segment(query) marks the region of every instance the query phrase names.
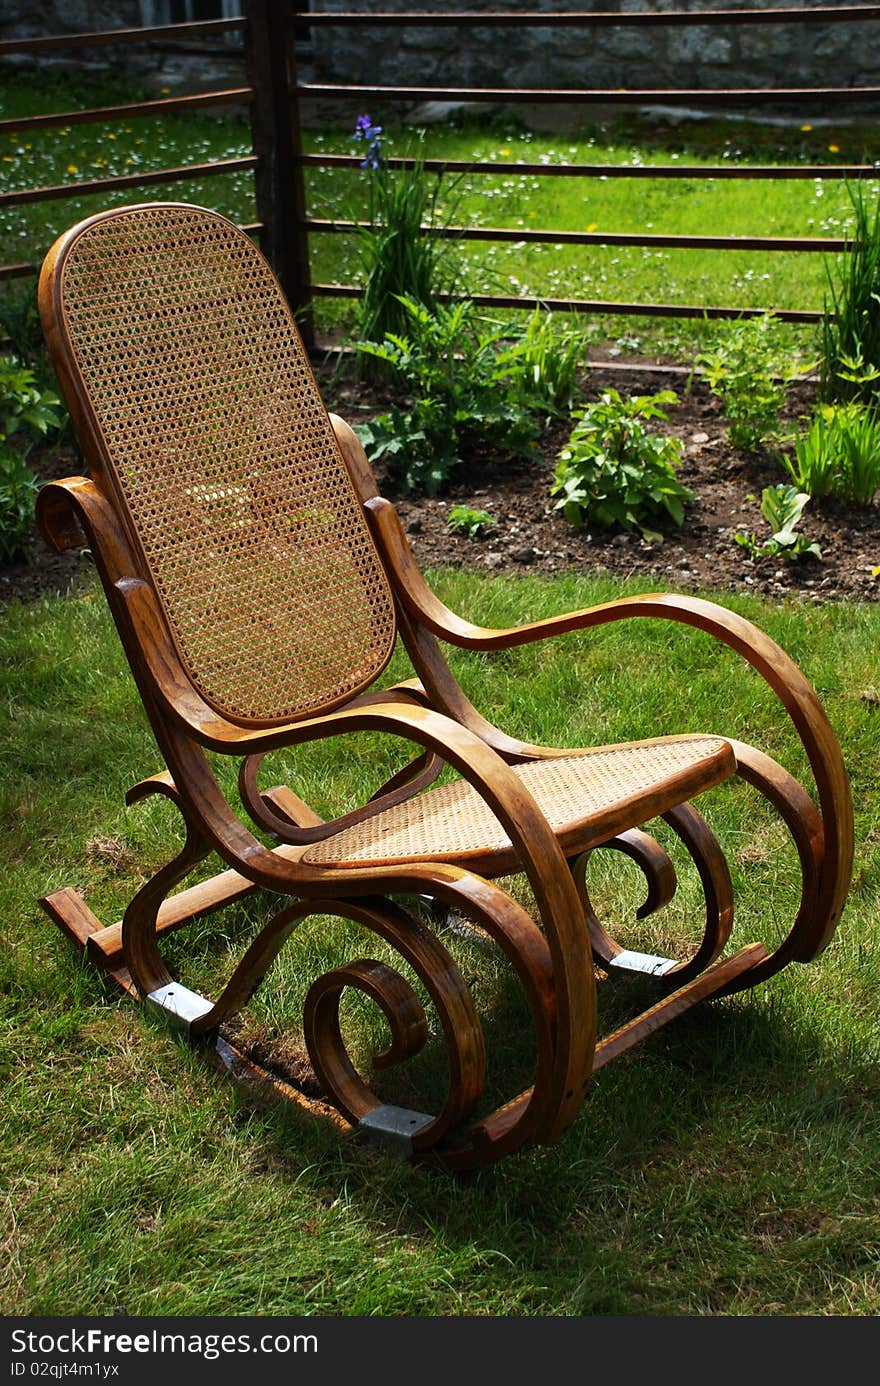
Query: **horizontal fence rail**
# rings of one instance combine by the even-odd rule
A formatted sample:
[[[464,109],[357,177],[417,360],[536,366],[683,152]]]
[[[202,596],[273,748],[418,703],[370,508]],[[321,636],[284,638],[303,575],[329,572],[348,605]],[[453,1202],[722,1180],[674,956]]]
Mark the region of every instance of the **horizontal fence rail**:
[[[253,155],[244,157],[156,170],[144,171],[128,175],[118,175],[66,184],[17,190],[0,193],[0,208],[10,206],[122,190],[131,187],[150,186],[178,181],[185,181],[255,169],[259,161]]]
[[[120,46],[167,39],[180,40],[243,30],[246,22],[241,18],[183,22],[166,25],[18,38],[0,40],[0,57],[10,55],[33,54],[82,47]]]
[[[20,262],[4,266],[0,270],[0,276],[5,280],[13,280],[36,276],[39,272],[38,266],[25,262]]]
[[[688,248],[802,252],[838,252],[846,249],[848,242],[840,238],[818,238],[728,236],[585,232],[511,228],[443,226],[422,228],[424,234],[453,239],[531,244],[632,246],[652,248]],[[309,218],[301,222],[304,230],[335,233],[351,233],[370,228],[370,222],[336,221]]]
[[[375,103],[410,104],[435,101],[489,104],[581,104],[587,109],[598,106],[661,108],[686,104],[702,108],[819,103],[835,108],[873,104],[880,98],[880,86],[865,86],[632,89],[416,86],[306,81],[295,83],[294,98],[301,102],[328,100],[356,103],[364,110]],[[352,28],[556,29],[640,27],[644,28],[848,23],[880,20],[880,5],[819,5],[710,10],[526,11],[359,12],[347,10],[300,13],[297,18],[305,30]],[[418,163],[429,173],[456,175],[656,179],[848,179],[880,175],[880,166],[866,162],[828,165],[627,165],[425,160]],[[532,244],[663,247],[697,249],[837,253],[848,249],[852,243],[836,237],[699,236],[544,231],[485,227],[422,228],[424,232],[468,240]],[[486,306],[531,308],[538,304],[565,311],[656,317],[709,318],[755,317],[772,310],[782,322],[814,323],[824,316],[815,310],[774,310],[715,305],[619,303],[571,298],[525,297],[486,293],[473,299]],[[299,226],[304,235],[352,233],[365,224],[303,216]],[[359,155],[298,154],[299,167],[354,168],[365,166]],[[358,297],[359,286],[310,282],[306,291],[313,296]],[[390,169],[416,168],[416,160],[390,157],[384,165]]]
[[[880,175],[880,164],[782,165],[725,164],[713,165],[558,164],[499,161],[418,160],[390,155],[383,162],[388,169],[412,169],[419,165],[428,173],[456,175],[476,173],[500,176],[523,175],[533,176],[650,179],[784,179],[847,179]],[[301,167],[363,168],[363,155],[300,154],[296,161]]]
[[[447,11],[443,12],[412,11],[403,13],[387,12],[368,13],[351,11],[301,12],[299,20],[309,27],[411,27],[494,28],[531,27],[554,28],[579,27],[654,27],[717,26],[867,20],[880,18],[880,6],[854,5],[846,6],[782,7],[751,9],[652,12],[632,11],[504,12]]]
[[[609,89],[571,88],[438,87],[432,86],[396,87],[372,85],[306,83],[298,84],[297,93],[307,99],[341,99],[416,103],[428,101],[500,104],[508,103],[541,104],[573,103],[631,106],[680,105],[684,103],[697,106],[753,104],[759,99],[769,103],[800,104],[807,100],[833,104],[875,101],[880,97],[880,87],[772,88]]]
[[[0,133],[22,133],[38,129],[59,128],[79,124],[102,123],[146,116],[161,116],[184,110],[196,110],[214,107],[246,104],[254,97],[254,90],[250,86],[230,89],[163,98],[142,102],[90,109],[80,109],[59,113],[50,113],[27,117],[17,117],[0,120]]]
[[[733,306],[711,306],[672,304],[647,304],[529,295],[504,295],[472,294],[468,298],[479,306],[532,309],[537,307],[560,312],[583,313],[714,320],[764,317],[770,310],[766,308],[748,308]],[[317,297],[327,296],[347,298],[359,298],[363,291],[359,286],[327,283],[312,283],[309,290]],[[813,324],[821,321],[824,314],[815,310],[771,310],[778,321],[802,324]],[[449,301],[454,299],[454,295],[440,294],[439,299]]]

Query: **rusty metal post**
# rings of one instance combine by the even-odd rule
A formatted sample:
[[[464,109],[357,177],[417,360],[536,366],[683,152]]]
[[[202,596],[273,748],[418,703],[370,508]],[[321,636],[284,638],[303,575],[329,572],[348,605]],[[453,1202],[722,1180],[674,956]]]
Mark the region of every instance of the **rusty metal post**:
[[[288,0],[243,0],[246,20],[245,40],[249,77],[255,93],[251,109],[253,149],[259,161],[254,176],[257,214],[264,228],[260,245],[279,278],[297,319],[306,347],[312,347],[314,334],[309,292],[310,276],[307,235],[305,228],[305,199],[297,92],[296,61],[293,37],[295,6]]]

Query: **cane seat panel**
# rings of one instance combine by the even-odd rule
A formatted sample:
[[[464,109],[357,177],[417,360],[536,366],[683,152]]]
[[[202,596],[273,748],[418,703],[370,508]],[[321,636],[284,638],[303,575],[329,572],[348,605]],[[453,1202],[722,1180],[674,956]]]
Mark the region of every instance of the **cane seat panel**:
[[[601,819],[624,804],[632,804],[633,826],[663,809],[640,815],[639,807],[658,792],[668,789],[669,806],[734,773],[735,761],[729,744],[719,737],[689,736],[617,746],[520,764],[512,768],[559,836],[576,840],[581,829],[595,830],[601,839]],[[302,859],[310,863],[336,866],[379,865],[404,860],[450,859],[462,863],[510,851],[511,843],[497,817],[469,782],[460,779],[435,787],[311,846]]]

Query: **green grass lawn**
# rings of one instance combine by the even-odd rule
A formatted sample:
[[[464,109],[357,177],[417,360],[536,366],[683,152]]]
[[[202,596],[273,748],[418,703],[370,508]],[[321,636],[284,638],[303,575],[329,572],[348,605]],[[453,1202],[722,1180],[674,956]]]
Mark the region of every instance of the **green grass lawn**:
[[[747,235],[842,236],[852,221],[846,187],[836,180],[576,179],[514,175],[507,168],[514,163],[664,164],[873,162],[877,147],[873,132],[841,126],[778,129],[716,120],[656,128],[643,122],[589,127],[574,135],[528,133],[512,119],[490,118],[428,128],[422,149],[429,158],[496,161],[499,174],[447,181],[447,210],[455,224],[543,230]],[[469,291],[607,300],[821,309],[826,286],[822,255],[600,246],[514,244],[467,243],[463,249]],[[243,115],[179,115],[6,135],[0,155],[0,191],[82,181],[251,153],[249,130]],[[255,220],[252,174],[245,172],[210,178],[0,209],[0,260],[39,260],[57,234],[79,218],[109,205],[164,198],[200,202],[246,222]],[[39,82],[16,73],[0,89],[5,117],[135,100],[130,83],[105,79],[98,85],[43,74]],[[701,323],[609,317],[595,320],[594,335],[636,350],[661,351],[689,361],[702,339]],[[339,220],[364,215],[368,176],[359,170],[308,169],[305,177],[309,214]],[[357,274],[357,251],[350,235],[315,235],[310,245],[314,280],[350,282]],[[353,326],[356,314],[351,301],[322,299],[316,308],[319,330]],[[350,130],[305,133],[305,148],[312,152],[356,153]],[[386,127],[386,152],[406,153],[416,146],[415,132]],[[806,352],[812,350],[813,329],[799,330]]]
[[[577,1123],[555,1148],[529,1150],[466,1180],[404,1167],[296,1112],[253,1106],[145,1013],[109,991],[38,910],[38,896],[67,884],[109,923],[180,840],[173,808],[154,799],[127,812],[125,789],[162,766],[96,583],[78,595],[9,606],[0,617],[0,820],[7,861],[1,884],[0,1061],[4,1118],[0,1143],[0,1309],[7,1314],[875,1314],[880,1312],[880,1086],[876,931],[880,893],[880,615],[875,605],[781,605],[725,598],[786,646],[817,687],[843,744],[856,798],[857,855],[853,891],[838,935],[822,958],[744,996],[699,1008],[600,1074]],[[530,135],[504,121],[430,130],[426,155],[497,160],[498,176],[462,180],[457,220],[510,227],[836,235],[847,227],[848,195],[839,183],[574,180],[511,177],[504,166],[517,161],[861,160],[861,136],[843,131],[725,132],[717,123],[660,137],[597,129],[573,137]],[[501,656],[457,655],[453,663],[473,701],[513,732],[554,744],[589,744],[688,730],[728,733],[767,749],[798,773],[805,769],[773,699],[753,675],[699,634],[639,621]],[[821,256],[526,247],[468,247],[470,289],[821,308],[824,278]],[[172,117],[3,138],[0,190],[75,181],[250,152],[247,126],[238,117]],[[797,860],[778,823],[748,788],[734,783],[700,801],[730,858],[739,902],[733,944],[781,938],[798,897]],[[303,994],[314,976],[365,950],[358,930],[318,917],[296,933],[244,1022],[246,1040],[295,1047]],[[512,624],[634,590],[602,579],[487,578],[442,571],[435,584],[447,602],[487,624]],[[631,948],[685,951],[698,938],[699,885],[661,826],[657,832],[683,869],[677,898],[654,918],[634,922],[642,882],[627,861],[598,859],[591,883],[600,911]],[[272,770],[327,814],[357,802],[398,762],[388,741],[367,737],[279,756]],[[505,967],[467,940],[450,941],[488,1023],[492,1100],[527,1083],[531,1056],[521,1001]],[[252,901],[167,940],[168,957],[187,984],[210,991],[241,954],[268,902]],[[36,260],[77,217],[139,196],[130,190],[0,211],[0,260]],[[135,98],[109,81],[101,89],[18,78],[3,90],[4,116]],[[144,197],[199,201],[246,222],[255,218],[250,174],[149,188]],[[701,327],[607,319],[594,334],[691,359]],[[362,214],[367,190],[362,172],[309,172],[309,210],[335,219]],[[356,271],[349,237],[325,236],[314,246],[313,277],[346,280]],[[370,1053],[382,1028],[372,1008],[353,998],[344,1012],[356,1056]],[[644,982],[603,986],[602,1026],[607,1032],[644,994]],[[443,1067],[432,1044],[411,1068],[430,1095],[444,1083]],[[308,135],[308,148],[352,152],[348,131]],[[319,327],[350,326],[352,306],[320,302]],[[388,1074],[390,1100],[409,1099],[409,1076]],[[409,672],[398,654],[387,679]]]
[[[297,1113],[253,1106],[146,1014],[106,989],[37,909],[39,894],[72,883],[108,923],[178,839],[173,809],[156,801],[125,811],[124,789],[161,766],[97,584],[78,595],[10,606],[0,624],[3,873],[0,1050],[4,1120],[0,1148],[3,1207],[0,1305],[6,1314],[820,1314],[880,1313],[880,1094],[877,925],[880,894],[880,671],[880,613],[875,605],[773,605],[725,598],[788,648],[817,687],[843,745],[855,789],[857,849],[854,888],[836,939],[816,964],[792,967],[761,989],[696,1010],[599,1074],[577,1123],[554,1148],[528,1150],[465,1180],[401,1166]],[[498,657],[456,656],[456,668],[472,698],[507,727],[558,744],[597,742],[684,730],[719,731],[752,741],[802,770],[783,717],[754,675],[702,636],[657,622],[632,622]],[[782,830],[745,786],[715,789],[700,803],[730,856],[739,902],[733,944],[780,937],[797,896],[797,867]],[[522,621],[633,590],[601,579],[500,579],[444,571],[433,579],[445,601],[488,624]],[[278,1044],[295,1024],[303,988],[316,972],[363,951],[363,938],[330,921],[312,920],[293,938],[247,1023]],[[640,883],[622,861],[598,869],[595,896],[630,947],[682,948],[695,937],[696,884],[685,871],[674,905],[641,925],[631,921]],[[317,745],[278,767],[302,794],[327,811],[364,794],[367,763],[391,763],[385,741]],[[487,1031],[491,1081],[526,1064],[516,992],[492,955],[452,942],[483,1010],[498,1012]],[[240,953],[259,910],[255,902],[170,940],[169,955],[191,985],[212,985]],[[634,997],[603,985],[602,1026],[609,1027]],[[354,1046],[369,1044],[375,1018],[353,1005]],[[407,673],[398,655],[386,678]]]
[[[643,125],[631,134],[619,126],[589,128],[580,135],[548,137],[495,121],[479,126],[430,128],[421,147],[411,133],[392,131],[386,146],[394,153],[423,148],[427,157],[497,162],[499,175],[468,175],[448,182],[447,207],[454,225],[481,225],[530,230],[697,235],[843,237],[853,222],[845,183],[831,180],[777,180],[558,178],[510,173],[505,167],[516,163],[704,166],[725,163],[834,163],[862,158],[859,133],[782,131],[771,144],[759,129],[712,121],[709,129],[657,130]],[[804,253],[605,246],[530,245],[465,243],[466,281],[473,291],[612,301],[822,310],[826,281],[823,255]],[[687,356],[701,339],[700,323],[609,317],[596,326],[608,337],[624,336],[626,348],[652,347]],[[365,207],[362,194],[366,173],[308,169],[309,203],[315,215],[344,217]],[[351,278],[351,253],[333,237],[313,238],[313,277],[322,280]],[[352,144],[345,133],[312,136],[318,149],[350,153]],[[813,329],[801,329],[800,336],[808,344]]]

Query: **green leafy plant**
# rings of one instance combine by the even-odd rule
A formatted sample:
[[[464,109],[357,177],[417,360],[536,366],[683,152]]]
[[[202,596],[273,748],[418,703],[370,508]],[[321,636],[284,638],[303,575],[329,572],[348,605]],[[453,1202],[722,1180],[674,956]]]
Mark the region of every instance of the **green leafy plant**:
[[[12,355],[25,365],[36,371],[45,365],[45,347],[39,315],[35,285],[29,284],[23,287],[11,281],[0,292],[0,328],[8,339]]]
[[[38,485],[36,475],[20,452],[4,439],[0,439],[0,565],[7,565],[16,561],[24,552],[33,529],[34,508]]]
[[[0,358],[0,430],[7,437],[22,433],[32,442],[35,438],[45,436],[48,432],[61,426],[60,399],[54,391],[41,389],[36,382],[34,372],[8,358]]]
[[[696,356],[695,368],[719,399],[728,422],[728,438],[735,447],[747,450],[757,449],[764,440],[777,434],[789,384],[810,368],[812,363],[803,363],[783,343],[780,330],[781,325],[771,312],[755,318],[739,320],[718,333],[710,350]]]
[[[788,454],[782,454],[781,459],[795,484],[796,488],[814,498],[820,498],[832,493],[837,477],[839,464],[839,453],[835,438],[836,431],[831,416],[835,411],[833,405],[816,411],[806,431],[794,440],[794,459]]]
[[[447,523],[455,530],[464,534],[470,539],[476,539],[483,533],[494,526],[494,519],[487,511],[460,504],[450,507],[447,516]]]
[[[33,470],[26,460],[34,441],[61,425],[58,397],[53,392],[41,390],[36,384],[33,372],[8,358],[0,358],[0,563],[10,564],[22,555],[33,527],[34,505],[38,483]]]
[[[809,540],[797,527],[810,497],[793,486],[782,483],[765,488],[762,493],[761,514],[772,530],[770,538],[762,543],[753,533],[737,532],[734,537],[737,543],[746,549],[752,557],[774,556],[787,560],[796,560],[808,556],[821,559],[821,550],[818,544]]]
[[[453,305],[440,304],[433,310],[403,295],[396,295],[406,316],[407,334],[388,333],[382,342],[357,342],[358,353],[387,364],[399,376],[411,401],[407,408],[395,407],[356,429],[371,462],[385,461],[404,492],[417,491],[435,495],[465,456],[488,452],[534,456],[539,426],[537,416],[521,402],[498,367],[499,330],[481,328],[469,299]]]
[[[880,419],[875,408],[855,399],[843,404],[818,406],[805,432],[795,440],[794,459],[785,454],[782,460],[797,487],[815,498],[831,495],[857,505],[871,505],[880,486]]]
[[[646,421],[653,419],[669,420],[663,406],[677,403],[677,396],[671,390],[624,400],[616,390],[608,390],[596,401],[574,415],[578,420],[565,447],[561,450],[550,491],[568,523],[579,526],[588,520],[604,527],[618,525],[629,530],[636,529],[655,542],[662,536],[650,526],[669,518],[679,526],[684,520],[684,504],[693,494],[676,479],[675,471],[681,460],[682,450],[679,440],[648,431]]]
[[[363,292],[359,306],[358,336],[365,341],[382,341],[387,335],[407,332],[407,317],[399,302],[403,296],[435,310],[441,293],[452,291],[458,274],[452,241],[439,235],[449,214],[448,188],[446,213],[441,212],[442,175],[426,174],[422,157],[415,156],[410,167],[389,169],[383,153],[381,126],[374,126],[368,114],[358,117],[354,139],[364,142],[366,158],[361,162],[369,177],[369,225],[359,227],[357,232],[363,273]],[[372,373],[382,376],[381,366]]]
[[[845,253],[834,262],[826,261],[828,288],[821,330],[821,397],[827,401],[875,400],[880,392],[880,233],[880,198],[871,205],[862,184],[847,185],[854,214],[854,225]]]
[[[582,369],[585,357],[587,334],[585,330],[559,325],[556,317],[548,310],[536,306],[528,318],[524,330],[514,336],[496,362],[499,374],[511,381],[524,404],[549,416],[568,417],[581,391]]]

